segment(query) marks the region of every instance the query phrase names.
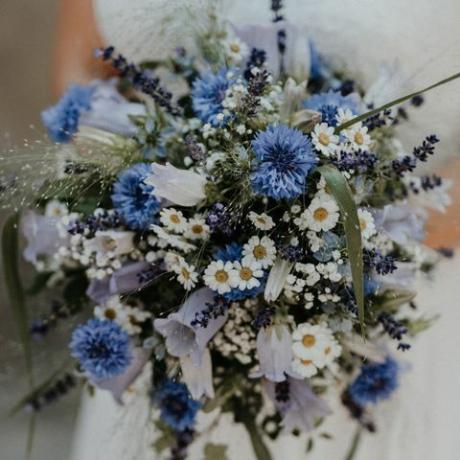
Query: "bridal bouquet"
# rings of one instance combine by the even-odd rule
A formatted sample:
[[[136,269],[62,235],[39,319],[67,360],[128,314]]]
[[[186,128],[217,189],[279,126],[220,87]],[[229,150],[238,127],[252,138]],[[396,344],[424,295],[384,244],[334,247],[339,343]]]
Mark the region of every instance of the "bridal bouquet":
[[[432,155],[439,138],[429,134],[408,154],[395,136],[395,127],[404,123],[410,108],[423,102],[420,92],[377,108],[373,99],[379,87],[367,91],[343,73],[328,66],[301,32],[282,20],[279,2],[273,2],[274,24],[266,27],[230,28],[211,16],[208,29],[197,38],[200,51],[196,57],[179,48],[169,61],[133,64],[110,47],[97,51],[97,57],[113,65],[120,78],[72,86],[57,104],[43,112],[43,119],[54,145],[34,163],[25,161],[21,173],[2,173],[3,195],[10,204],[26,206],[19,225],[28,243],[23,255],[38,271],[33,294],[46,287],[63,290],[48,316],[36,317],[23,336],[29,350],[28,336],[41,337],[60,324],[78,321],[69,343],[71,360],[21,402],[38,411],[79,382],[111,391],[119,403],[125,402],[127,389],[140,384],[151,400],[158,438],[155,447],[175,459],[184,458],[191,441],[214,428],[222,414],[229,413],[247,428],[258,459],[271,458],[265,440],[286,433],[309,433],[309,448],[331,410],[331,401],[339,399],[360,426],[373,432],[373,408],[396,390],[403,365],[397,360],[409,348],[412,337],[431,323],[416,309],[413,279],[433,268],[438,255],[422,245],[428,206],[442,210],[448,202],[447,183],[435,175],[417,176],[413,170]],[[13,261],[4,266],[14,303],[24,308]],[[4,254],[14,252],[16,215],[5,226]],[[210,444],[205,447],[218,458],[225,458],[225,446]],[[166,91],[162,81],[168,81],[174,91]]]

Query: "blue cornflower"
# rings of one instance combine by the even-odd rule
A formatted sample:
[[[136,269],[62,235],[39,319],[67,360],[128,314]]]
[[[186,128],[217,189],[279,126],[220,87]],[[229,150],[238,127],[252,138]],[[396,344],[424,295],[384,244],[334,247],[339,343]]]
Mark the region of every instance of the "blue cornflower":
[[[267,276],[262,277],[260,280],[260,285],[255,287],[251,289],[241,290],[237,288],[233,288],[228,292],[221,296],[228,302],[233,302],[253,298],[264,292],[267,278]]]
[[[317,158],[313,150],[310,140],[300,131],[284,125],[269,126],[266,131],[260,132],[252,143],[256,159],[255,167],[251,175],[252,188],[256,193],[274,198],[276,200],[295,198],[303,193],[307,176],[311,169],[317,163]]]
[[[228,244],[223,248],[219,248],[214,252],[213,256],[215,260],[222,260],[224,263],[229,261],[231,262],[239,260],[242,258],[243,249],[242,245],[235,242],[231,242],[233,243]]]
[[[64,143],[69,141],[78,130],[78,126],[80,115],[85,111],[89,110],[91,106],[91,97],[95,88],[93,85],[72,85],[62,97],[57,104],[44,110],[41,115],[43,122],[48,131],[49,136],[54,142]]]
[[[353,401],[358,405],[363,406],[369,403],[375,404],[381,400],[387,399],[394,391],[398,385],[399,364],[388,356],[384,363],[373,363],[362,366],[361,371],[359,375],[349,388],[348,392]]]
[[[95,319],[91,319],[87,323],[76,328],[72,335],[70,346],[72,352],[72,356],[79,360],[84,370],[90,374],[90,376],[98,380],[107,379],[123,373],[130,363],[132,358],[129,335],[116,323],[112,321]]]
[[[158,404],[160,411],[160,417],[165,424],[177,431],[183,431],[188,428],[191,428],[194,424],[197,412],[201,408],[201,403],[191,398],[190,394],[186,386],[182,383],[176,382],[172,380],[165,380],[155,395],[155,400]]]
[[[122,172],[115,183],[113,189],[112,200],[114,207],[122,217],[127,226],[133,229],[138,230],[147,229],[151,224],[155,222],[156,216],[160,208],[160,201],[153,193],[154,187],[144,183],[145,178],[152,174],[151,166],[146,163],[138,163]]]
[[[205,73],[198,78],[193,82],[192,97],[193,110],[198,118],[205,123],[208,123],[215,127],[224,125],[227,119],[219,120],[217,117],[218,114],[222,113],[223,109],[222,103],[225,98],[227,89],[234,83],[234,80],[228,77],[229,69],[223,68],[216,74],[209,72]]]
[[[343,97],[340,92],[329,91],[313,95],[304,102],[304,107],[311,110],[322,113],[322,121],[326,123],[330,126],[337,126],[337,121],[336,116],[337,116],[339,108],[348,109],[356,116],[359,112],[359,103],[357,99],[357,95],[354,93]]]

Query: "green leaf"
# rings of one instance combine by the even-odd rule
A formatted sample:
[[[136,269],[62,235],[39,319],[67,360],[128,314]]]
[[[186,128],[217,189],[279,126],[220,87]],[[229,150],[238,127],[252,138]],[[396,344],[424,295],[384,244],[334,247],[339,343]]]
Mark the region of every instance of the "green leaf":
[[[460,72],[451,76],[429,86],[425,88],[405,96],[403,96],[387,103],[377,108],[371,110],[348,121],[337,127],[336,126],[335,132],[338,133],[343,130],[348,128],[353,125],[379,113],[396,105],[401,104],[411,99],[416,96],[420,95],[457,79],[460,78]]]
[[[215,395],[213,399],[207,401],[201,410],[205,413],[209,413],[224,405],[227,400],[240,388],[233,379],[231,379],[221,385],[217,390]]]
[[[31,352],[28,329],[29,325],[28,316],[20,273],[19,266],[19,240],[18,236],[19,214],[15,213],[8,218],[4,226],[2,235],[3,271],[6,288],[13,316],[17,326],[19,335],[24,352],[25,362],[30,386],[33,387],[32,357]]]
[[[220,444],[215,444],[209,443],[205,445],[204,450],[204,459],[202,460],[228,460],[227,451],[228,447],[226,445]]]
[[[387,311],[393,311],[406,304],[410,302],[416,297],[416,293],[408,290],[389,290],[384,292],[381,298],[378,299],[380,309]]]
[[[242,421],[246,428],[249,434],[253,449],[257,460],[272,460],[271,454],[263,439],[257,426],[252,418],[247,418],[245,417]]]
[[[357,304],[360,324],[362,333],[364,334],[364,317],[365,313],[364,306],[364,290],[363,267],[362,239],[356,204],[355,204],[352,193],[345,178],[337,168],[331,165],[325,165],[318,168],[319,172],[322,174],[342,213],[344,221],[344,227],[348,252],[351,268],[354,291]]]
[[[51,272],[39,272],[35,277],[31,286],[27,288],[25,292],[27,296],[34,296],[38,294],[44,289],[47,287],[47,284],[53,273]]]

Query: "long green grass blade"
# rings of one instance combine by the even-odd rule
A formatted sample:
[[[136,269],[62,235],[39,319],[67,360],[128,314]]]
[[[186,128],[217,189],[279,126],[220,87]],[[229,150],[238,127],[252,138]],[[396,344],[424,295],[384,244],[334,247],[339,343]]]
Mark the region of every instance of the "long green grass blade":
[[[364,334],[364,316],[365,312],[364,295],[363,262],[362,239],[360,225],[356,205],[353,199],[352,193],[345,178],[337,168],[331,165],[325,165],[317,168],[324,178],[340,209],[343,216],[348,255],[350,261],[354,291],[357,304],[360,324],[362,333]]]
[[[6,288],[13,317],[17,326],[19,337],[21,341],[24,352],[25,362],[30,387],[33,388],[33,380],[32,357],[28,329],[29,324],[24,292],[21,279],[19,265],[19,240],[18,236],[19,214],[15,213],[8,218],[4,226],[2,234],[3,272]]]
[[[403,96],[387,103],[377,108],[373,109],[346,122],[336,127],[335,132],[338,133],[343,130],[346,129],[355,124],[365,120],[383,111],[392,107],[403,103],[413,98],[414,97],[422,94],[444,85],[459,78],[460,78],[460,72],[451,76],[429,86],[423,89],[417,91],[405,96]]]
[[[243,422],[249,434],[253,449],[257,460],[272,460],[272,456],[268,448],[263,440],[258,428],[253,419],[245,418]]]

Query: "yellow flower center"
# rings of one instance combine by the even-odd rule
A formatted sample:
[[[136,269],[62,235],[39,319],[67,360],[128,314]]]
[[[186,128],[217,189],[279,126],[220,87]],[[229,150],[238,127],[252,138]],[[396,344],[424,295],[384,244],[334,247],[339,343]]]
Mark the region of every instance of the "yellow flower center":
[[[304,336],[303,335],[302,342],[303,346],[307,348],[310,348],[314,346],[316,342],[316,339],[314,335],[308,334]]]
[[[107,318],[109,320],[115,320],[116,316],[117,316],[115,310],[111,309],[106,309],[104,313],[105,318]]]
[[[241,49],[239,44],[237,43],[231,43],[230,48],[233,53],[238,53],[240,50]]]
[[[301,363],[304,365],[310,365],[312,364],[312,360],[301,360]]]
[[[263,259],[267,257],[267,252],[266,248],[262,245],[256,245],[253,250],[253,254],[256,259],[258,260]]]
[[[191,227],[192,233],[199,235],[199,234],[203,233],[203,226],[200,224],[196,224]]]
[[[224,270],[218,270],[215,274],[215,278],[217,282],[222,283],[223,283],[227,282],[229,278],[228,273]]]
[[[364,143],[364,137],[362,133],[358,131],[358,132],[355,133],[354,140],[356,144],[361,145]]]
[[[332,350],[330,346],[329,346],[327,347],[326,347],[324,351],[326,355],[330,354]]]
[[[248,267],[243,267],[240,271],[240,278],[244,281],[248,281],[252,278],[253,274],[252,270]]]
[[[319,208],[318,208],[314,211],[313,216],[316,221],[322,222],[328,218],[329,214],[329,213],[326,208],[321,207]]]
[[[321,144],[325,146],[328,146],[330,142],[330,138],[328,134],[324,132],[321,132],[318,137],[318,139]]]
[[[363,219],[359,219],[360,227],[361,231],[364,231],[367,227],[367,222]]]
[[[180,223],[180,219],[178,215],[177,214],[173,214],[171,215],[170,216],[170,221],[175,224],[179,224]]]
[[[184,266],[181,270],[182,277],[186,280],[189,280],[190,278],[190,273]]]
[[[266,221],[263,217],[259,217],[256,219],[258,223],[262,225],[266,225],[267,222]]]

